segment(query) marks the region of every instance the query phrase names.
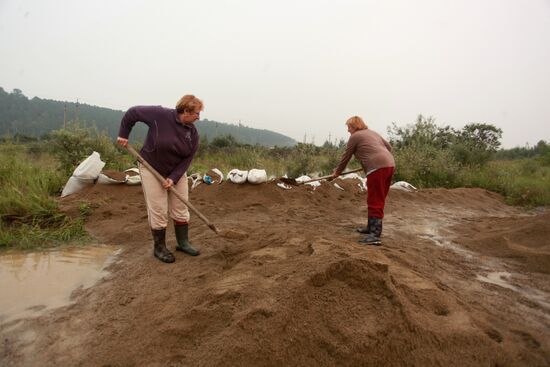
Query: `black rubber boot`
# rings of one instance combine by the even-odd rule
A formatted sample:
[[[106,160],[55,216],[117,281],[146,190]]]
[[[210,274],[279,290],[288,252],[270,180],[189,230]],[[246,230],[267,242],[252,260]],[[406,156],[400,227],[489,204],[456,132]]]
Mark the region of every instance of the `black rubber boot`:
[[[369,218],[368,220],[370,232],[366,235],[363,239],[359,240],[359,243],[369,245],[381,246],[382,222],[382,218]]]
[[[177,242],[176,250],[181,251],[187,254],[192,256],[196,256],[200,254],[200,251],[194,248],[189,241],[188,236],[188,224],[178,225],[174,224]]]
[[[153,237],[154,241],[154,256],[158,258],[161,261],[167,263],[174,263],[175,259],[174,255],[167,249],[165,241],[166,229],[165,228],[157,230],[153,229],[152,230]]]
[[[362,234],[366,234],[370,233],[371,229],[370,228],[369,222],[368,221],[367,226],[356,227],[356,231]]]

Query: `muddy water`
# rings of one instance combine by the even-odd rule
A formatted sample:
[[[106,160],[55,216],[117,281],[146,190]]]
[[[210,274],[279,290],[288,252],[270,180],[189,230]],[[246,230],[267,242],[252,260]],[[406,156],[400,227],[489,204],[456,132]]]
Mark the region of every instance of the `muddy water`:
[[[71,293],[80,287],[85,288],[89,287],[108,274],[105,269],[115,258],[119,250],[115,248],[106,246],[96,246],[92,247],[67,249],[62,250],[26,253],[0,254],[0,324],[17,319],[36,316],[50,309],[66,305],[71,302]]]

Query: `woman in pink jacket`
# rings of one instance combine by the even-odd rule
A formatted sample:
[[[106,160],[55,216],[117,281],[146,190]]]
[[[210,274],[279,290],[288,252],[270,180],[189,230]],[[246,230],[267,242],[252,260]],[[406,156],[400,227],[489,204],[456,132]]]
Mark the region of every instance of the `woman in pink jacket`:
[[[388,193],[395,167],[395,163],[390,144],[377,133],[369,129],[360,116],[353,116],[346,121],[348,131],[351,135],[348,141],[346,149],[341,158],[340,162],[332,174],[334,178],[338,176],[343,172],[353,154],[359,162],[360,161],[367,178],[367,190],[368,224],[366,227],[358,227],[357,231],[367,235],[358,242],[363,244],[372,245],[381,245],[382,223],[384,215],[385,200]]]

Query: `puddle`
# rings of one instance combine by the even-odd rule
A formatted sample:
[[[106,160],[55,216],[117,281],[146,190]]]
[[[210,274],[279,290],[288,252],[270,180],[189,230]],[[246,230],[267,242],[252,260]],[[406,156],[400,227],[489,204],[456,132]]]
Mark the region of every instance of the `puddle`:
[[[412,226],[412,230],[420,237],[432,241],[436,246],[452,250],[456,253],[461,255],[467,259],[472,259],[475,255],[470,251],[465,249],[440,235],[439,230],[435,225],[415,225],[417,226]]]
[[[511,274],[507,272],[491,272],[485,276],[477,275],[477,279],[483,282],[492,284],[518,292],[518,288],[508,283],[511,276]]]
[[[550,315],[546,312],[550,310],[550,294],[523,284],[522,276],[517,274],[512,275],[511,273],[504,271],[494,271],[503,267],[499,260],[485,256],[481,256],[460,246],[460,245],[446,238],[453,235],[445,236],[441,234],[441,230],[445,230],[445,223],[441,222],[439,227],[436,223],[425,222],[426,223],[409,227],[410,231],[420,237],[430,241],[439,247],[449,249],[460,255],[464,258],[477,264],[480,270],[484,271],[486,275],[477,274],[476,279],[481,282],[488,283],[516,292],[527,299],[537,304],[544,310],[543,316],[550,319]]]
[[[120,250],[105,246],[92,247],[24,253],[4,254],[0,255],[0,323],[6,322],[18,319],[37,316],[47,310],[66,305],[71,303],[70,295],[77,288],[88,288],[109,273],[103,269],[113,262]]]
[[[522,286],[517,286],[510,283],[512,278],[512,274],[508,272],[500,272],[490,272],[485,276],[477,275],[477,280],[487,283],[493,284],[504,288],[509,289],[520,294],[530,300],[537,303],[544,308],[550,311],[550,298],[548,294],[537,289],[532,288],[524,285]]]

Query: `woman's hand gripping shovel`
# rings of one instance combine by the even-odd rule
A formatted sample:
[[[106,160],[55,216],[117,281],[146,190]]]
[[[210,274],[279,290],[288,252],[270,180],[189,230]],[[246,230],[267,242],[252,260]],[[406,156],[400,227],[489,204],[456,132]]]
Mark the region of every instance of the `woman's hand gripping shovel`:
[[[215,225],[212,223],[201,213],[187,200],[172,186],[168,189],[191,210],[195,214],[211,229],[217,234],[219,234],[219,232]],[[132,156],[133,156],[142,164],[149,170],[153,173],[153,174],[161,183],[165,181],[165,178],[161,175],[147,162],[146,162],[136,150],[128,144],[125,147]]]

